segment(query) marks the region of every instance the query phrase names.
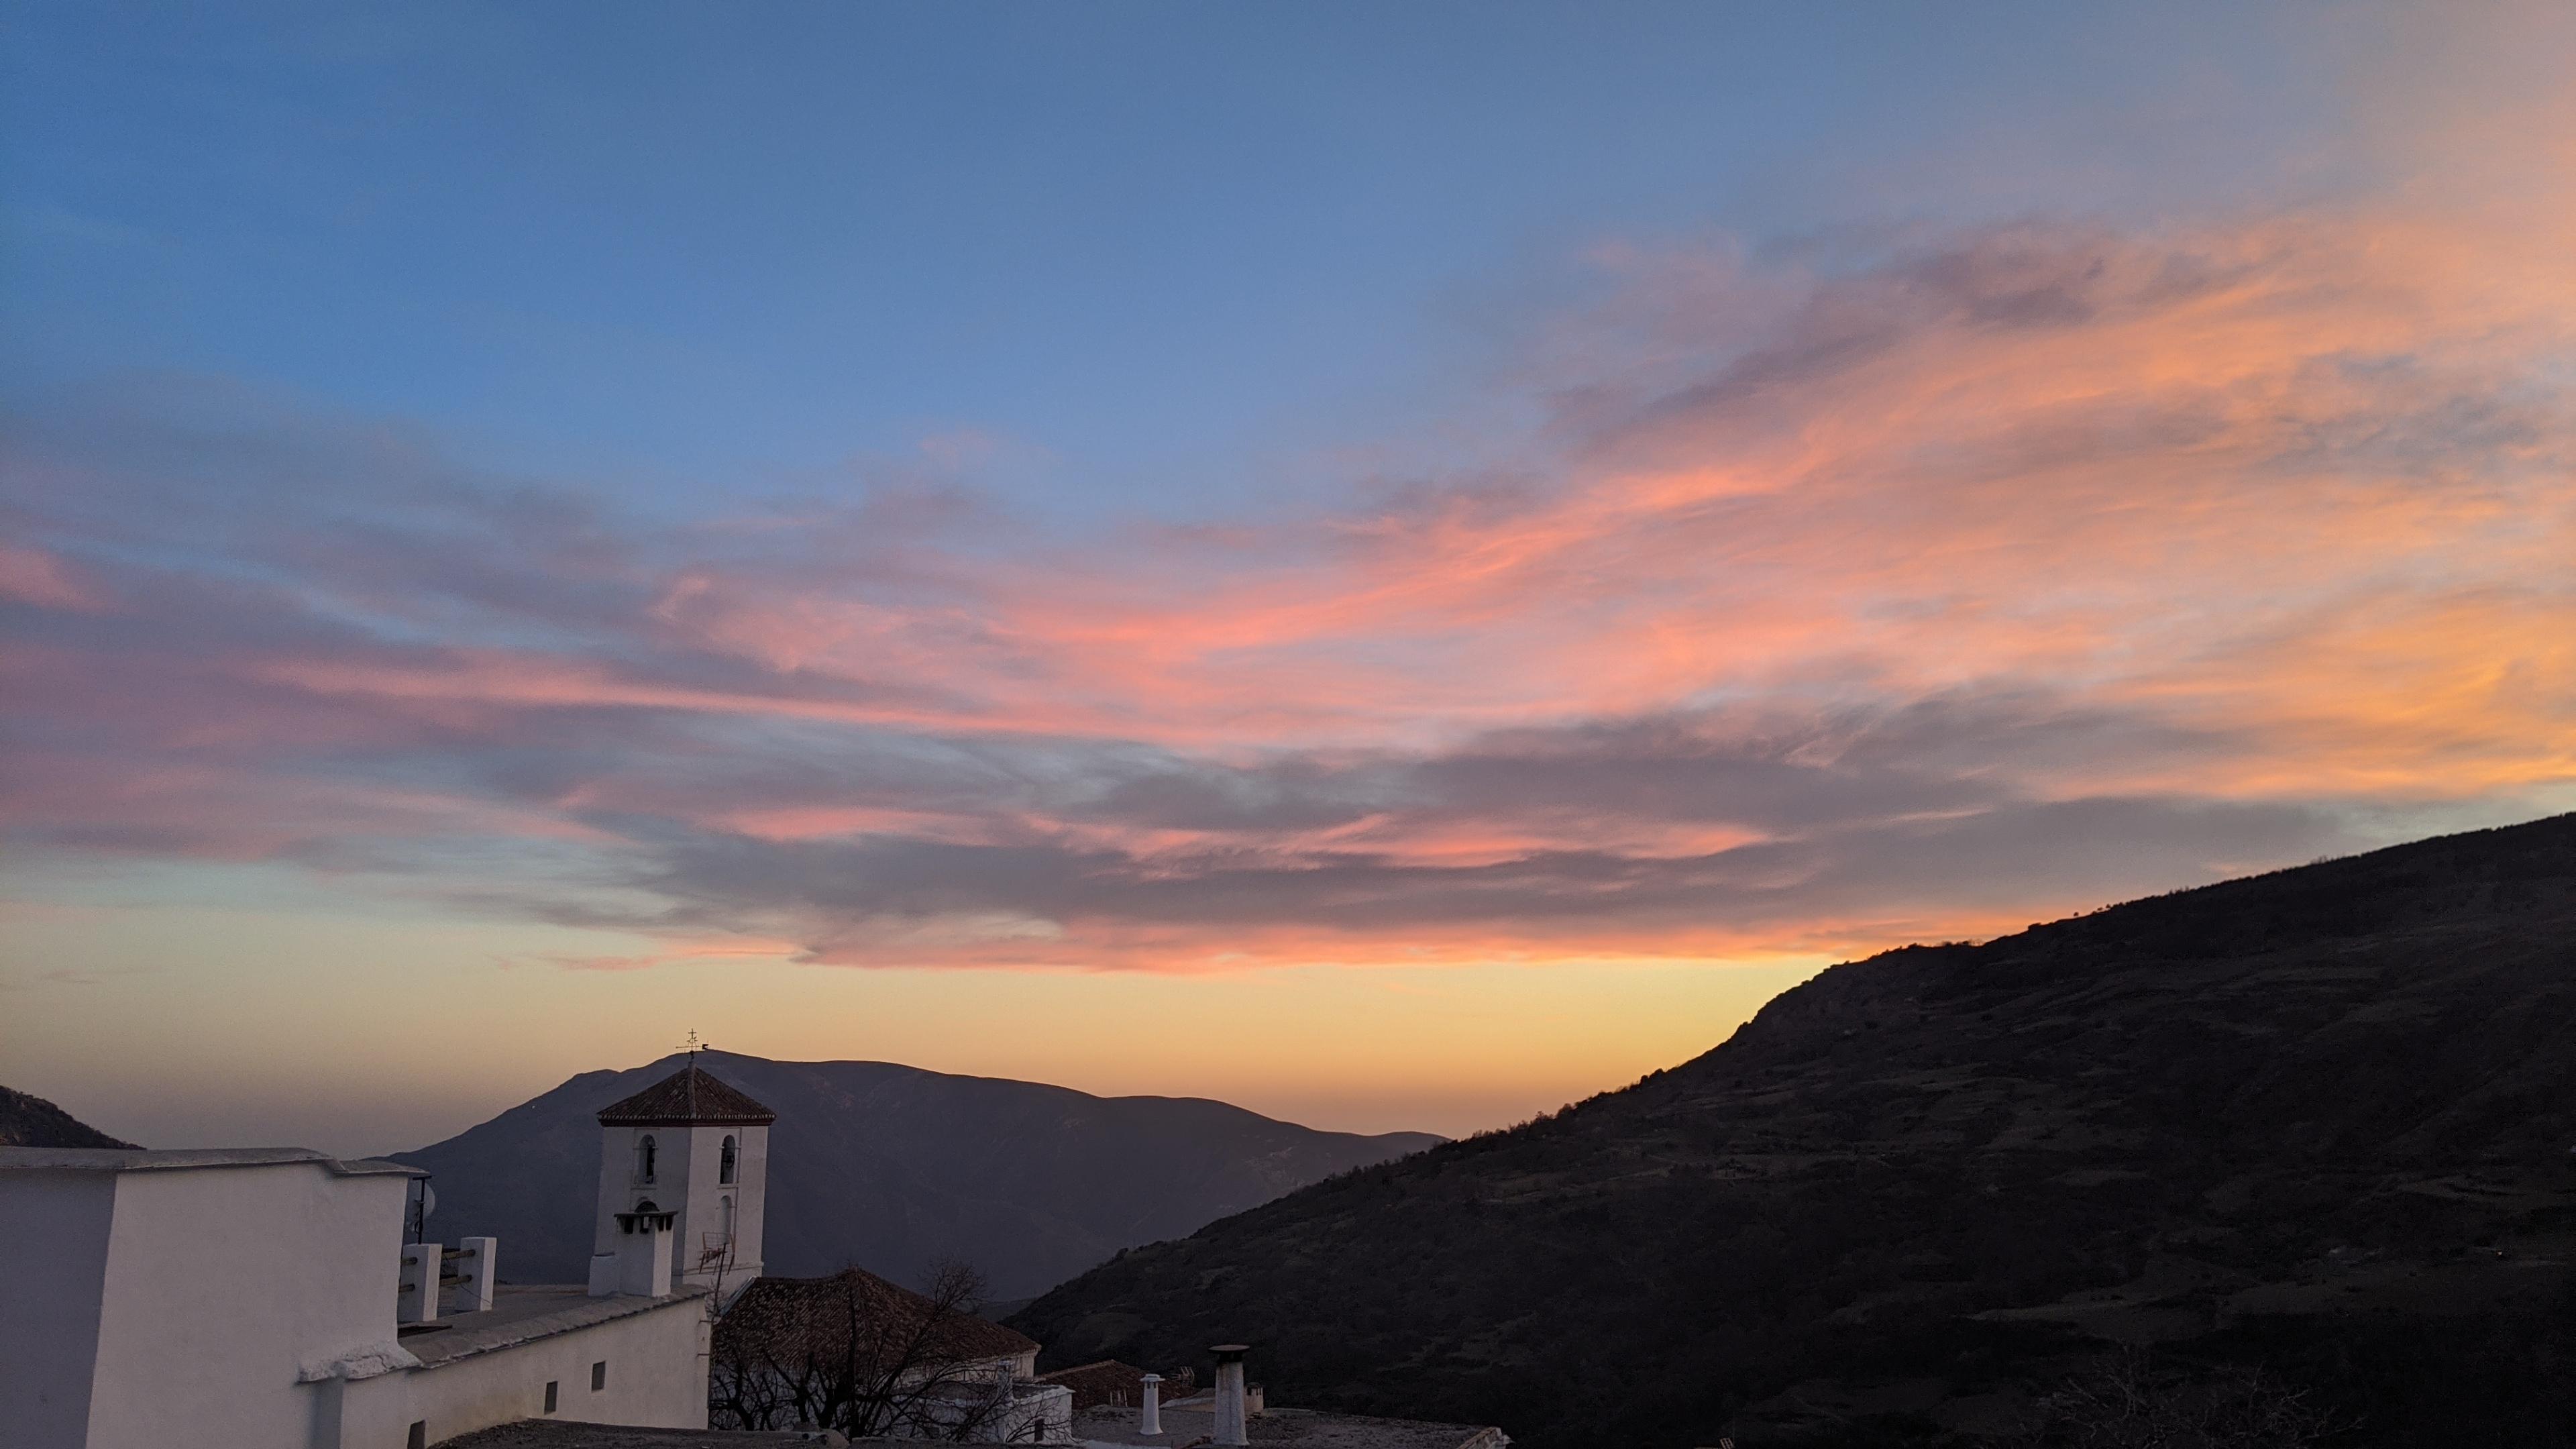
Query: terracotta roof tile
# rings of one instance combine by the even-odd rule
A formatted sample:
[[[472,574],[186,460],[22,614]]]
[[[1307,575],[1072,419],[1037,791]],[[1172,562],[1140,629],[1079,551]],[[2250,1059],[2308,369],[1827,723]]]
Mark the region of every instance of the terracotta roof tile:
[[[1114,1360],[1101,1360],[1038,1375],[1038,1382],[1066,1387],[1073,1393],[1073,1406],[1076,1411],[1096,1406],[1128,1407],[1141,1404],[1143,1369]]]
[[[700,1124],[767,1125],[775,1122],[777,1114],[744,1093],[691,1064],[667,1078],[598,1112],[601,1125],[677,1125]]]
[[[1038,1350],[1038,1342],[1003,1325],[956,1309],[943,1311],[929,1298],[854,1267],[820,1278],[758,1277],[749,1283],[716,1324],[713,1349],[719,1361],[798,1361],[810,1355],[827,1361],[849,1355],[865,1363],[895,1356],[917,1365],[958,1364],[1019,1356]]]

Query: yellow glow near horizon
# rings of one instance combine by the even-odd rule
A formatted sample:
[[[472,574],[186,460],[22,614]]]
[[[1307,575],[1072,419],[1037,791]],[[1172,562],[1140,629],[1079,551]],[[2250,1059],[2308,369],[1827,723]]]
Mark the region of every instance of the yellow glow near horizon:
[[[156,1145],[207,1145],[278,1134],[341,1151],[397,1151],[448,1135],[587,1070],[630,1067],[673,1050],[688,1029],[719,1048],[787,1060],[880,1059],[945,1072],[1054,1083],[1102,1095],[1203,1095],[1328,1130],[1464,1133],[1521,1119],[1699,1054],[1820,963],[1566,963],[1350,968],[1320,965],[1192,975],[1005,970],[853,969],[738,956],[611,972],[496,961],[489,948],[504,938],[531,952],[613,943],[516,927],[136,906],[108,914],[68,911],[13,927],[9,950],[32,960],[76,949],[95,963],[75,978],[31,981],[0,1037],[18,1087],[52,1094],[105,1130],[141,1132]],[[77,1038],[24,1030],[45,1016],[76,1011],[88,1025]]]

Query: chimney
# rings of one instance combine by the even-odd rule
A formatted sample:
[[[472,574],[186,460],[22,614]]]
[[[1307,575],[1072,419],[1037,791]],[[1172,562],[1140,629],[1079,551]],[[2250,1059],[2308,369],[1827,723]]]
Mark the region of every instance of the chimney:
[[[664,1298],[672,1295],[673,1230],[675,1211],[640,1210],[613,1214],[618,1233],[611,1272],[603,1272],[596,1256],[590,1289],[591,1297],[618,1294]]]
[[[436,1242],[404,1244],[401,1250],[397,1310],[397,1323],[423,1323],[436,1321],[439,1315],[444,1246]]]
[[[456,1297],[451,1307],[454,1312],[488,1311],[492,1305],[497,1263],[497,1239],[492,1237],[468,1237],[460,1240],[459,1249],[446,1260],[457,1267]]]
[[[1249,1346],[1240,1344],[1213,1345],[1211,1352],[1216,1356],[1215,1419],[1211,1442],[1217,1446],[1243,1446],[1248,1444],[1246,1413],[1244,1360]]]
[[[1148,1372],[1141,1377],[1139,1433],[1148,1436],[1162,1434],[1159,1414],[1159,1386],[1162,1381],[1160,1375]]]

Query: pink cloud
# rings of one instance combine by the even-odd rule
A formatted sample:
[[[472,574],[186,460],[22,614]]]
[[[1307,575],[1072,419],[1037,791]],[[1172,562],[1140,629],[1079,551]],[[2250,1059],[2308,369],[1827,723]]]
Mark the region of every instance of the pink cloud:
[[[940,508],[771,528],[655,528],[568,503],[465,501],[424,536],[389,523],[222,536],[209,563],[76,571],[51,552],[0,552],[0,589],[47,612],[119,610],[87,631],[35,634],[6,656],[13,715],[34,734],[5,797],[12,826],[43,840],[250,860],[483,838],[557,845],[593,861],[578,889],[509,882],[513,909],[614,915],[633,928],[846,961],[1218,969],[1247,961],[1662,957],[1858,949],[1915,934],[1968,935],[2110,894],[2341,841],[2340,811],[2541,800],[2576,777],[2576,328],[2576,213],[2423,212],[2390,202],[2130,233],[2040,222],[1912,243],[1828,272],[1723,249],[1609,248],[1618,294],[1557,324],[1519,374],[1548,414],[1511,473],[1386,487],[1287,521],[1133,532],[1082,550],[945,538]],[[74,473],[26,506],[73,516]]]
[[[44,609],[95,613],[111,607],[103,592],[73,564],[59,556],[34,547],[0,542],[0,597]]]

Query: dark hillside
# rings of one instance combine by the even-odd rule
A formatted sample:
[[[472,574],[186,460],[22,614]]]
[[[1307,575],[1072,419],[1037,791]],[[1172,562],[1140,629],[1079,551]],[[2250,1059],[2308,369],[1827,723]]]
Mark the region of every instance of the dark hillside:
[[[2109,1357],[2143,1352],[2145,1371],[2211,1385],[2252,1364],[2362,1426],[2332,1443],[2562,1444],[2576,1413],[2576,816],[2517,827],[2455,836],[2124,905],[1977,946],[1913,947],[1835,968],[1777,999],[1717,1050],[1550,1118],[1333,1179],[1172,1242],[1134,1251],[1053,1291],[1014,1319],[1060,1362],[1179,1362],[1210,1341],[1254,1342],[1275,1401],[1501,1424],[1532,1449],[1744,1443],[1979,1443],[2038,1423],[2038,1400]]]
[[[86,1148],[132,1148],[135,1144],[114,1138],[83,1123],[48,1100],[0,1086],[0,1146]]]

